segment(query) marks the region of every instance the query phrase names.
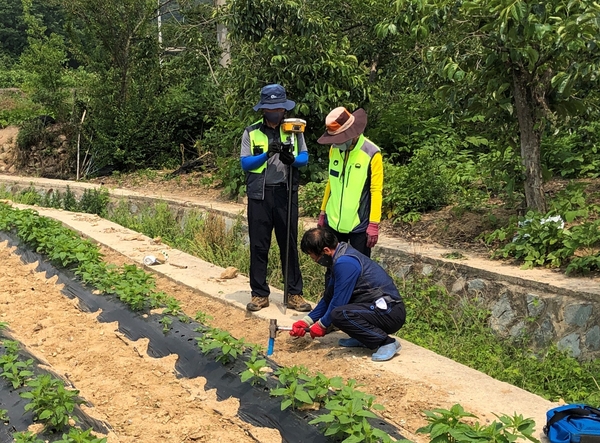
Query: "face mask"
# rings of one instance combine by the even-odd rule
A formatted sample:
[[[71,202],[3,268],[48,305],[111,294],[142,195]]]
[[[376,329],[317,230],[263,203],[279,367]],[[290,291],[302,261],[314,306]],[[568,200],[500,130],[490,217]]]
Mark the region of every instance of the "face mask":
[[[317,261],[318,264],[327,268],[329,268],[332,266],[333,262],[333,258],[330,256],[326,254],[322,254]]]
[[[265,112],[264,114],[264,118],[269,122],[273,124],[278,125],[282,120],[284,116],[284,112]]]
[[[341,144],[334,144],[332,145],[333,147],[338,149],[342,152],[343,152],[349,149],[351,145],[353,140],[351,139]]]

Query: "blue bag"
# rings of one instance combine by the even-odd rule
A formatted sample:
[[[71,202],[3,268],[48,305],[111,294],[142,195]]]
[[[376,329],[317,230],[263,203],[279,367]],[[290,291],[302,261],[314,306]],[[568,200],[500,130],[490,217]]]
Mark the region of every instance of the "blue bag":
[[[551,409],[547,413],[547,422],[544,431],[551,443],[600,443],[600,410],[588,405],[580,404],[570,404]]]

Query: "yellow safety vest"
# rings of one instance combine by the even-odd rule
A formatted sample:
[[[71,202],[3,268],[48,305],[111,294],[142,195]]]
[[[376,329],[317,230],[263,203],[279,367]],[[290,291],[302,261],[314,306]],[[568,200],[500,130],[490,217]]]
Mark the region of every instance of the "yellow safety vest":
[[[350,151],[342,152],[338,149],[332,149],[329,164],[329,181],[331,192],[326,207],[327,221],[329,226],[341,233],[350,233],[360,224],[359,209],[367,181],[369,177],[369,167],[372,157],[379,150],[369,153],[361,149],[366,139],[361,135],[355,147]]]
[[[254,148],[261,148],[263,153],[268,151],[268,145],[269,143],[267,135],[260,130],[260,126],[261,125],[256,125],[263,121],[259,119],[259,121],[253,124],[258,126],[249,133],[251,150],[254,155]],[[261,173],[267,166],[266,160],[262,165],[255,169],[247,172],[257,173]],[[280,140],[284,143],[291,134],[285,132],[284,133],[280,126]],[[294,156],[298,156],[298,138],[294,136]]]

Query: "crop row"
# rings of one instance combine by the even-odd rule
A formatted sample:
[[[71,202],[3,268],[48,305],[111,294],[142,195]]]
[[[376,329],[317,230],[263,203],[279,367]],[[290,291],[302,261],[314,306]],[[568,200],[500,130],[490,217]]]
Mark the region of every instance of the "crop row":
[[[55,433],[63,431],[71,422],[77,422],[77,418],[73,413],[76,405],[83,404],[84,400],[79,397],[79,390],[65,388],[63,381],[49,374],[34,375],[34,359],[23,359],[20,355],[18,342],[4,339],[2,343],[5,352],[0,356],[0,378],[9,382],[14,390],[23,390],[19,396],[30,401],[24,405],[24,412],[32,411],[34,420],[44,425],[44,432]],[[105,443],[107,438],[97,438],[91,433],[91,429],[82,429],[71,426],[67,434],[62,434],[62,438],[55,443]],[[12,434],[16,443],[44,443],[35,433],[28,431],[23,431]],[[9,422],[8,411],[0,408],[0,421]],[[0,327],[7,327],[4,322]]]

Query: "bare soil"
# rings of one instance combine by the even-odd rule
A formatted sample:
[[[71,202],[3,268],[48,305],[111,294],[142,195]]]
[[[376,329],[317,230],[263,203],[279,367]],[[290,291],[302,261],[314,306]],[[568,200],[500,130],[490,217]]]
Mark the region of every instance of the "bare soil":
[[[80,391],[80,395],[92,404],[92,408],[82,407],[91,417],[108,422],[114,431],[108,435],[108,442],[257,442],[280,442],[279,433],[271,429],[256,428],[240,420],[236,415],[238,407],[238,400],[217,401],[215,392],[204,390],[205,379],[177,379],[174,369],[175,354],[158,360],[147,355],[147,340],[131,342],[118,332],[116,324],[98,322],[95,318],[99,313],[91,314],[80,311],[76,303],[62,294],[55,278],[48,280],[43,273],[34,272],[35,265],[24,265],[5,243],[1,243],[0,251],[0,321],[8,323],[11,335],[25,345],[29,351],[71,382]],[[122,262],[121,257],[108,257],[109,261]],[[32,430],[40,430],[37,424]]]

